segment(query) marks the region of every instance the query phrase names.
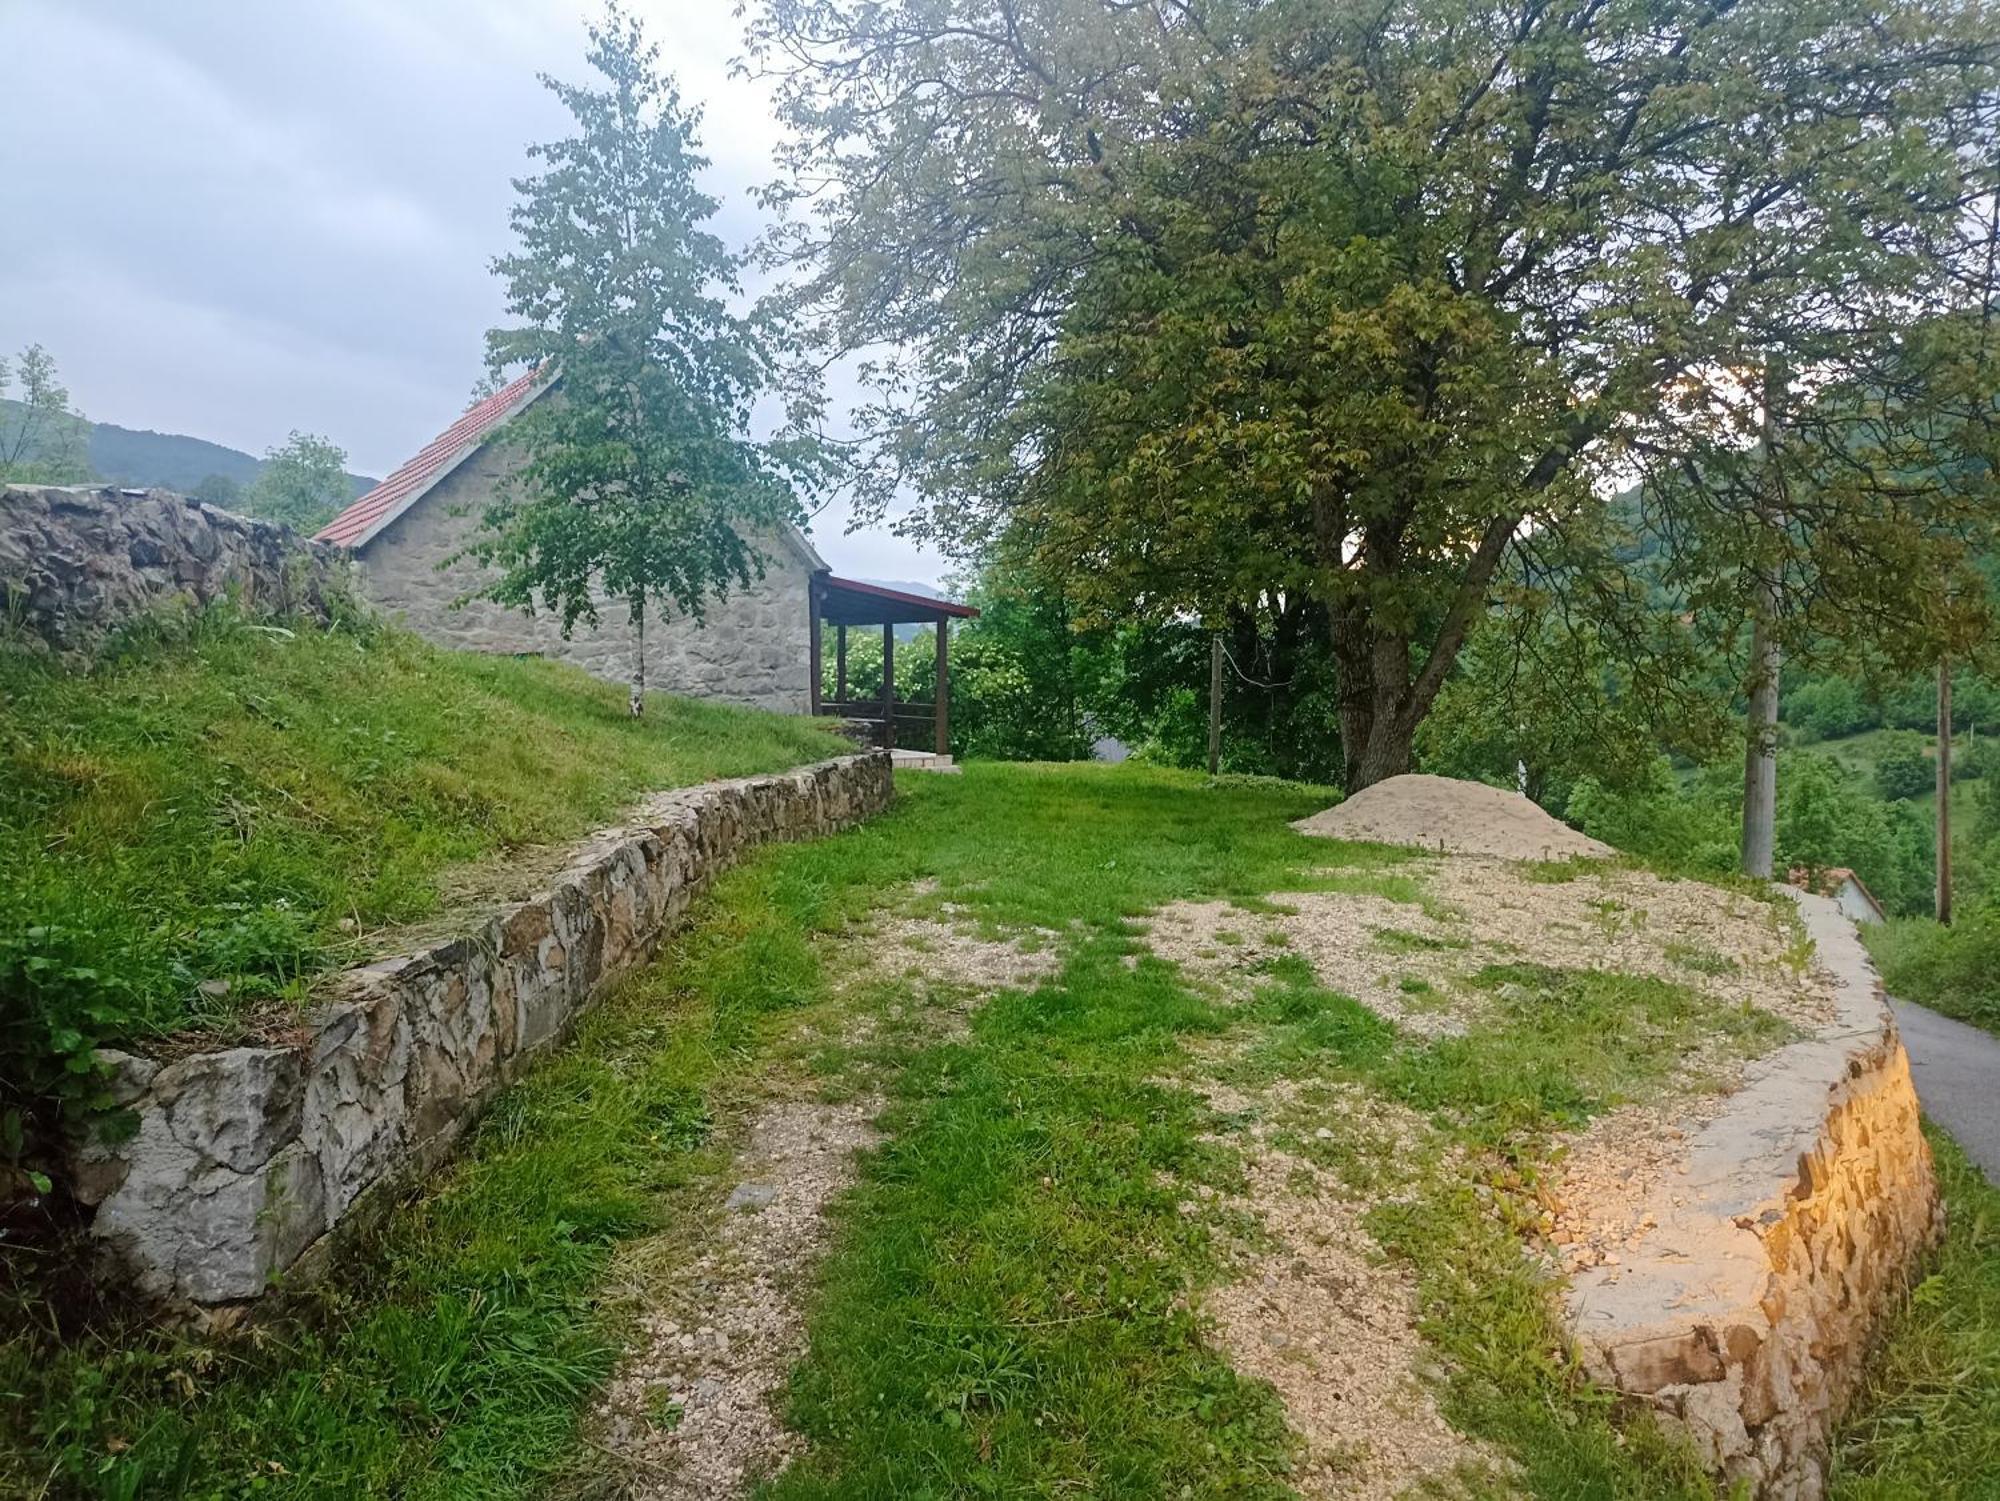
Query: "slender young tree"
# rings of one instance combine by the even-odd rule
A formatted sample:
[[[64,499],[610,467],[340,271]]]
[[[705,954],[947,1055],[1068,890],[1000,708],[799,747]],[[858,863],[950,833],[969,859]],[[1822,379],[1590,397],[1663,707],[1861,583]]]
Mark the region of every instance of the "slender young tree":
[[[89,423],[72,405],[68,390],[61,384],[54,358],[40,344],[29,344],[12,363],[0,357],[0,479],[43,484],[73,484],[92,477],[88,456]],[[12,395],[18,381],[18,396]]]
[[[1893,26],[1861,0],[873,0],[761,0],[752,39],[792,128],[792,225],[779,245],[830,348],[874,352],[875,399],[859,413],[864,500],[920,492],[919,526],[944,545],[975,549],[1018,526],[1090,615],[1217,618],[1282,596],[1322,610],[1339,677],[1338,729],[1349,790],[1408,769],[1412,741],[1515,553],[1541,586],[1619,605],[1617,551],[1603,544],[1606,480],[1629,471],[1635,445],[1688,446],[1706,418],[1691,393],[1772,353],[1819,375],[1857,371],[1915,318],[1963,303],[1979,257],[1958,233],[1986,182],[2000,22],[1989,0],[1899,5]],[[1935,528],[1844,486],[1839,499],[1919,549]],[[1892,616],[1909,574],[1853,570],[1854,600]]]
[[[542,79],[575,119],[573,134],[530,151],[543,170],[519,181],[512,219],[520,249],[495,261],[515,324],[488,334],[488,363],[495,375],[524,365],[548,372],[555,388],[509,425],[525,460],[466,551],[498,570],[485,595],[504,603],[556,613],[566,634],[580,621],[595,625],[605,599],[623,603],[635,634],[630,706],[635,717],[644,711],[646,626],[670,610],[700,619],[708,603],[763,571],[756,538],[799,513],[791,482],[807,469],[803,445],[787,438],[760,445],[747,436],[753,403],[773,382],[767,342],[752,319],[733,310],[741,259],[705,227],[719,204],[700,189],[699,110],[686,106],[637,22],[613,3],[589,33],[593,86]]]

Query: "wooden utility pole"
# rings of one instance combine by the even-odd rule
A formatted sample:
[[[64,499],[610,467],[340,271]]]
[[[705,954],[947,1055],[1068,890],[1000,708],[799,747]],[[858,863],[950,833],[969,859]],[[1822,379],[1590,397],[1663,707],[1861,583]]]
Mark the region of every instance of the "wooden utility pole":
[[[1218,774],[1221,738],[1221,716],[1223,685],[1223,647],[1221,635],[1216,632],[1211,639],[1210,681],[1208,733],[1208,770],[1212,777]]]
[[[1952,687],[1949,659],[1940,662],[1937,689],[1936,821],[1936,920],[1942,925],[1950,925],[1952,917],[1951,825]]]
[[[1777,723],[1782,654],[1777,632],[1777,619],[1781,603],[1776,556],[1758,557],[1752,608],[1752,630],[1742,822],[1742,873],[1757,879],[1772,878],[1775,841]],[[1782,478],[1777,459],[1786,383],[1783,361],[1774,356],[1767,359],[1764,373],[1762,473],[1758,477],[1757,518],[1760,544],[1782,525]]]

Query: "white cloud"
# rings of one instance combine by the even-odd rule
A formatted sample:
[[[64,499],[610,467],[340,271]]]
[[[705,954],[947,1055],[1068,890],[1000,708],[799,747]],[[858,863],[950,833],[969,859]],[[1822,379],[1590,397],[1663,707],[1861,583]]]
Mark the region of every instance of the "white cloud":
[[[194,434],[259,452],[296,427],[328,433],[369,473],[393,467],[457,414],[479,372],[483,333],[503,311],[486,263],[509,247],[510,179],[527,171],[526,144],[564,130],[565,118],[534,75],[581,76],[586,5],[573,0],[345,0],[341,5],[243,4],[241,0],[8,1],[0,6],[0,54],[9,58],[9,118],[17,122],[9,165],[9,233],[0,239],[0,349],[46,343],[84,410],[105,420]],[[761,227],[750,189],[769,175],[778,130],[764,85],[730,76],[741,33],[722,0],[643,0],[637,5],[689,99],[704,102],[710,189],[725,201],[719,229],[740,243]],[[838,569],[870,576],[933,579],[940,565],[891,535],[843,536],[844,512],[821,516],[815,539]]]

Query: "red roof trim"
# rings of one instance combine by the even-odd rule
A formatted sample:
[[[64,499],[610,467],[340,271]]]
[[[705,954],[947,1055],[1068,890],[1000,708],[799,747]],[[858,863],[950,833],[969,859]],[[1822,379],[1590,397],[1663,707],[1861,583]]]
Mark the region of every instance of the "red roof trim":
[[[831,590],[873,597],[943,615],[959,618],[977,618],[981,612],[975,607],[948,600],[919,595],[859,581],[844,579],[828,574],[824,580],[824,586]]]
[[[540,373],[533,369],[493,394],[475,403],[448,428],[372,490],[356,500],[317,533],[314,540],[350,547],[362,546],[417,500],[425,490],[504,422],[536,387]]]

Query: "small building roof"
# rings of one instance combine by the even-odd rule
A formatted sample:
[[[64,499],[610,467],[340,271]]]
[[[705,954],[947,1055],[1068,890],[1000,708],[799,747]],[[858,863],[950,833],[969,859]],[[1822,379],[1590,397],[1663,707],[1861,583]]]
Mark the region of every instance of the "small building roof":
[[[949,600],[920,595],[880,585],[837,577],[827,572],[820,580],[820,608],[823,618],[837,625],[885,625],[936,622],[951,618],[976,618],[980,612],[975,607]]]
[[[538,366],[471,406],[443,432],[370,491],[354,501],[316,534],[314,540],[357,550],[363,549],[490,440],[505,424],[545,393],[559,379],[559,371]],[[828,568],[799,527],[786,523],[779,528],[780,537],[809,571],[823,573]]]
[[[357,499],[318,532],[313,539],[359,550],[368,544],[482,445],[485,439],[543,391],[553,378],[544,379],[539,370],[531,370],[491,395],[476,402],[450,426],[373,489]]]

